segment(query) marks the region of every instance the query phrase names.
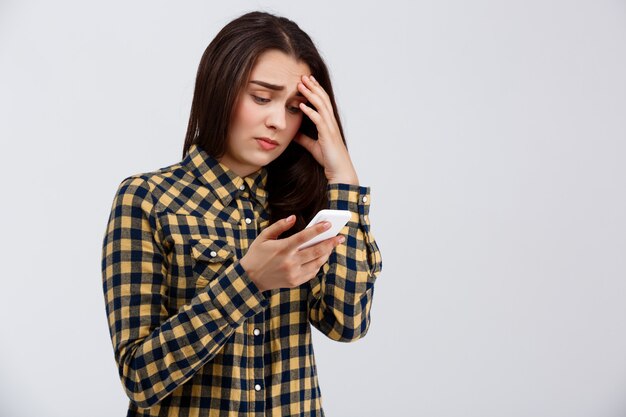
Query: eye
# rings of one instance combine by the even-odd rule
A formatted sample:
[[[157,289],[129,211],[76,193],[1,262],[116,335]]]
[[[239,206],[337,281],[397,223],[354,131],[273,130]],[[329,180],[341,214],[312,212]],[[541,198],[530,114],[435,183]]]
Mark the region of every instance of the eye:
[[[251,95],[256,102],[262,103],[266,103],[270,101],[271,100],[263,98],[253,95]]]
[[[302,113],[302,110],[298,107],[289,107],[289,111],[295,114],[300,113]]]

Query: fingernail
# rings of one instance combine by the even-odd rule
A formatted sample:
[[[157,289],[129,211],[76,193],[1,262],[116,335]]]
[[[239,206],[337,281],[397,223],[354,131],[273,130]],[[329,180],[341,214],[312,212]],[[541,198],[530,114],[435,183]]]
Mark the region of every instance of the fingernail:
[[[287,219],[286,217],[286,222],[291,222],[294,218],[295,216],[294,215],[290,215]]]
[[[310,79],[315,82],[316,81],[314,77],[313,77],[311,74]]]
[[[345,242],[345,238],[343,235],[339,237],[339,243],[343,243]]]
[[[323,227],[324,229],[328,229],[331,225],[331,223],[327,221],[323,222]]]

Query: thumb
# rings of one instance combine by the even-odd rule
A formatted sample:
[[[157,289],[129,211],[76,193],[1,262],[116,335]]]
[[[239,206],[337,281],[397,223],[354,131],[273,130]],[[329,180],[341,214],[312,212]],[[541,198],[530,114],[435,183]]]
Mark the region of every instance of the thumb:
[[[276,239],[286,230],[292,227],[295,223],[295,214],[288,217],[281,219],[263,230],[261,234],[265,240]]]

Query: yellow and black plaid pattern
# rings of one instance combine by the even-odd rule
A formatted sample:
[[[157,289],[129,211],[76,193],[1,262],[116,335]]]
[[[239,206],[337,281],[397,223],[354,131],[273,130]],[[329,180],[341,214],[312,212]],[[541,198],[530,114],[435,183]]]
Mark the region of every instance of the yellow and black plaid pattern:
[[[182,161],[156,171],[127,177],[120,183],[113,202],[102,247],[102,280],[109,330],[120,377],[129,399],[128,416],[324,416],[311,337],[311,324],[332,339],[344,342],[356,341],[368,332],[375,280],[382,268],[381,254],[371,232],[368,217],[370,198],[370,187],[346,184],[328,184],[329,208],[350,210],[353,216],[342,231],[347,240],[337,247],[314,279],[296,288],[259,291],[239,262],[252,241],[269,223],[266,184],[267,172],[264,168],[245,178],[240,177],[193,144]]]

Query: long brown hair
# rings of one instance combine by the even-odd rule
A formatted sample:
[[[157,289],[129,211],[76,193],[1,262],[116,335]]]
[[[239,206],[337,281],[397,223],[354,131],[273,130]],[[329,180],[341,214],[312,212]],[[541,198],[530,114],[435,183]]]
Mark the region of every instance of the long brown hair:
[[[192,144],[196,144],[214,158],[219,159],[225,153],[228,130],[235,102],[247,82],[257,58],[266,50],[278,50],[308,65],[314,77],[329,95],[341,136],[346,143],[327,67],[310,37],[292,20],[265,12],[253,11],[236,18],[224,26],[204,51],[198,69],[190,115],[183,151],[183,158]],[[317,212],[327,205],[326,187],[328,183],[323,168],[306,149],[292,141],[284,152],[267,166],[268,172],[267,188],[270,219],[270,224],[291,214],[297,215],[295,225],[281,236],[286,237],[303,229]],[[317,140],[317,131],[313,122],[304,114],[300,131]]]

